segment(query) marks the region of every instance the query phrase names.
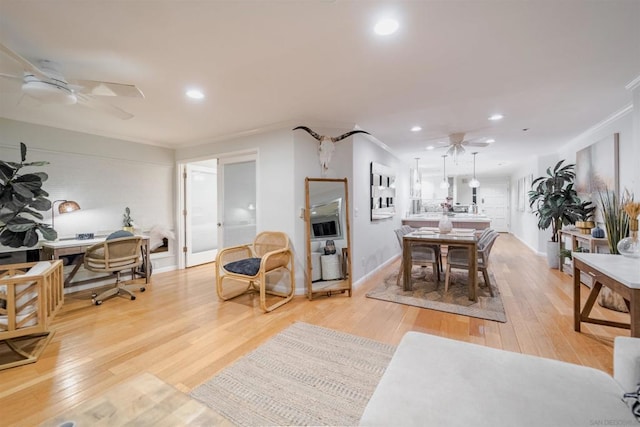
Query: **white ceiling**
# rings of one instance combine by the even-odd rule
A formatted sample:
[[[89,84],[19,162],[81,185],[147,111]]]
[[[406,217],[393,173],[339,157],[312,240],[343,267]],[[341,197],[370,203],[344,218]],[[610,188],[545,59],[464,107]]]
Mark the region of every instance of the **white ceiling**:
[[[135,84],[145,93],[145,99],[113,98],[111,103],[136,115],[127,122],[81,106],[42,105],[21,96],[19,81],[0,78],[0,117],[171,147],[199,144],[230,135],[277,125],[352,124],[368,131],[411,165],[418,156],[423,167],[441,170],[443,150],[426,151],[425,146],[453,132],[467,132],[468,138],[495,137],[496,143],[478,150],[477,171],[507,174],[515,164],[536,153],[553,152],[590,127],[631,104],[631,93],[624,87],[640,75],[640,0],[600,0],[527,1],[509,0],[428,1],[320,0],[297,1],[222,1],[0,0],[0,41],[31,61],[46,59],[57,62],[65,77]],[[391,15],[401,22],[399,32],[387,37],[376,36],[372,29],[378,18]],[[0,53],[0,73],[21,74],[20,65]],[[198,86],[207,94],[204,101],[189,101],[183,96],[186,88]],[[458,167],[447,164],[449,172],[470,173],[471,155],[460,156]],[[498,111],[506,117],[493,125],[486,117]],[[424,129],[416,134],[409,130],[415,124]]]

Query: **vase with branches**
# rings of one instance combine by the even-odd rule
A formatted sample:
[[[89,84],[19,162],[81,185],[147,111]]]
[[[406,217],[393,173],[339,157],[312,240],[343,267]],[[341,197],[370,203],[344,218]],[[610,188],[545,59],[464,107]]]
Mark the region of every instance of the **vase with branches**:
[[[630,196],[627,192],[621,198],[614,192],[606,189],[599,192],[600,207],[602,212],[610,254],[619,254],[617,247],[618,242],[627,236],[629,228],[629,218],[623,207],[630,201]]]

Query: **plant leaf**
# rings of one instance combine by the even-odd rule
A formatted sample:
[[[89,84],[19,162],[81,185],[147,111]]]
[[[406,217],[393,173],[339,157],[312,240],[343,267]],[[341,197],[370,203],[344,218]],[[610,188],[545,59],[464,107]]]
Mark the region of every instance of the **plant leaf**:
[[[56,239],[58,235],[56,231],[47,224],[38,224],[37,227],[44,239],[49,240],[54,240]]]
[[[50,210],[52,206],[51,201],[43,197],[39,197],[30,201],[28,204],[30,207],[39,211],[45,211]]]
[[[21,162],[25,162],[26,159],[27,149],[26,145],[24,143],[20,142],[21,161]]]
[[[23,239],[23,245],[28,247],[36,245],[38,242],[38,235],[35,228],[34,228],[27,231]]]
[[[8,247],[17,248],[21,247],[24,240],[24,233],[16,233],[6,229],[0,233],[0,243]]]
[[[25,199],[29,199],[33,197],[33,192],[23,183],[15,182],[12,186],[13,190],[19,195],[25,198]]]
[[[15,169],[10,166],[6,163],[2,161],[0,161],[0,178],[2,178],[2,180],[6,182],[7,181],[12,177]]]
[[[50,164],[50,162],[46,161],[34,161],[36,162],[32,162],[24,163],[23,166],[44,166]]]
[[[6,225],[6,229],[15,232],[25,232],[30,229],[34,228],[36,225],[35,221],[20,217],[16,217],[10,221]]]

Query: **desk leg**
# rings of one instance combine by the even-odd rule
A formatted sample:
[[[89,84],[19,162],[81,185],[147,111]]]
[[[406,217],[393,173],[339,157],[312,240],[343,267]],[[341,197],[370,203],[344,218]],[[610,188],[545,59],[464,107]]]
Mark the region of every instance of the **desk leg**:
[[[468,272],[469,294],[469,299],[473,301],[477,301],[477,246],[475,243],[468,246],[468,263],[469,267]]]
[[[573,277],[574,291],[574,329],[577,333],[581,331],[581,304],[580,297],[581,293],[580,286],[580,271],[577,267],[574,261]]]
[[[411,274],[412,265],[411,252],[411,242],[407,239],[403,239],[403,251],[402,255],[403,259],[403,289],[406,291],[412,291]]]
[[[74,262],[73,260],[74,267],[73,269],[67,277],[64,282],[65,287],[66,286],[70,286],[73,279],[82,265],[83,263],[84,254],[79,254],[74,257]]]
[[[630,314],[630,333],[631,337],[635,337],[640,338],[640,289],[632,289],[629,304],[628,306]]]
[[[151,272],[151,262],[150,258],[148,241],[143,241],[142,248],[143,256],[145,263],[144,262],[145,268],[145,284],[149,284]]]

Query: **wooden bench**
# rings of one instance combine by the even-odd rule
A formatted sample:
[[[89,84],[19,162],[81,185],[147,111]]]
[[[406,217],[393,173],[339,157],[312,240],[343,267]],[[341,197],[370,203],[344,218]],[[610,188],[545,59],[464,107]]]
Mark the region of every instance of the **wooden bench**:
[[[10,351],[14,354],[13,358],[3,359],[0,363],[0,370],[37,361],[40,354],[53,335],[48,329],[51,321],[64,302],[63,284],[64,282],[62,261],[56,261],[42,261],[35,263],[25,263],[0,266],[0,342],[8,347]]]

